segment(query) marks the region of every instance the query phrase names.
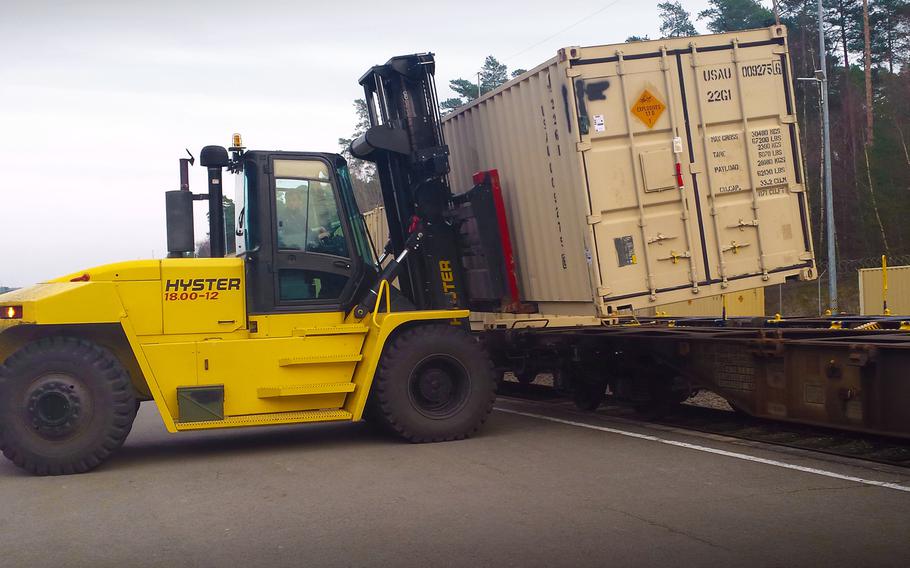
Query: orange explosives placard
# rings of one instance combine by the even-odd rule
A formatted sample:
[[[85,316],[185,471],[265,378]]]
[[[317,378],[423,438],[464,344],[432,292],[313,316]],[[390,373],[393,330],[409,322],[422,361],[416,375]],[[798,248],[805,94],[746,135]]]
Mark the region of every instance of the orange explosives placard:
[[[645,124],[648,128],[652,128],[666,108],[664,104],[646,88],[631,108],[631,112]]]

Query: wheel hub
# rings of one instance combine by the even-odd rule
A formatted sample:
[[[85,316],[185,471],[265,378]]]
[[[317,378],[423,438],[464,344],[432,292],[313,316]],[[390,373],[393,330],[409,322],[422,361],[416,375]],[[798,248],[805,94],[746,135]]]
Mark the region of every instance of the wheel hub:
[[[81,420],[83,405],[75,384],[60,380],[49,380],[39,384],[28,393],[27,411],[31,424],[39,435],[48,438],[59,438],[70,434],[76,430]]]
[[[415,409],[425,416],[435,419],[441,419],[449,417],[457,413],[466,401],[470,386],[470,378],[464,366],[454,358],[446,355],[435,355],[427,358],[415,367],[410,379],[410,397]]]
[[[442,403],[450,398],[454,389],[452,378],[443,370],[434,368],[422,373],[419,380],[419,388],[422,396],[429,401],[435,403]]]

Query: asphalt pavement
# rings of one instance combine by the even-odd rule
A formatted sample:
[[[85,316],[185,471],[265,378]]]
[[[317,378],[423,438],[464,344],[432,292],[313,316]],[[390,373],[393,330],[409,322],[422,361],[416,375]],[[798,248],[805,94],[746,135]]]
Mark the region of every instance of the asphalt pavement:
[[[910,492],[902,491],[910,472],[641,425],[615,422],[550,403],[501,400],[481,435],[466,441],[421,445],[401,443],[362,424],[331,424],[167,434],[153,405],[145,403],[124,449],[100,469],[81,476],[34,478],[0,459],[0,567],[429,566],[907,566],[910,562]]]

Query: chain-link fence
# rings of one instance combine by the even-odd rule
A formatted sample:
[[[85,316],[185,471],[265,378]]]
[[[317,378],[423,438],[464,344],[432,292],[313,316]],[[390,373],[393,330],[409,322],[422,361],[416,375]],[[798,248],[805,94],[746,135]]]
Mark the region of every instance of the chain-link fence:
[[[853,273],[861,269],[868,268],[880,268],[882,265],[882,256],[853,259],[837,259],[836,265],[838,273],[843,272],[848,272]],[[889,267],[910,265],[910,254],[887,256],[887,263]],[[817,261],[817,267],[820,274],[824,271],[827,271],[827,259],[818,258]]]
[[[806,282],[795,282],[765,288],[765,305],[767,314],[779,313],[786,317],[809,316],[823,315],[831,307],[828,292],[829,273],[826,260],[819,257],[817,264],[818,280]],[[838,312],[845,314],[858,314],[860,306],[859,296],[858,271],[865,268],[879,268],[883,265],[881,256],[850,259],[837,259]],[[910,255],[888,255],[887,264],[889,268],[910,265]]]

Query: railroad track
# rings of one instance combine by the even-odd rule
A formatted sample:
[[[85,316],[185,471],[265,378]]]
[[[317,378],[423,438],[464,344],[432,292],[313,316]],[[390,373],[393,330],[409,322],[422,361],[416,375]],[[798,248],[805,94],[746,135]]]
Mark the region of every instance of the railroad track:
[[[598,415],[650,423],[768,444],[901,467],[910,468],[910,440],[906,440],[868,434],[840,431],[835,429],[774,421],[752,417],[732,411],[689,404],[682,404],[658,416],[650,416],[635,411],[631,404],[608,401],[597,410]],[[570,398],[561,394],[551,387],[533,384],[525,385],[504,381],[500,386],[499,394],[506,397],[558,404],[572,404]]]

